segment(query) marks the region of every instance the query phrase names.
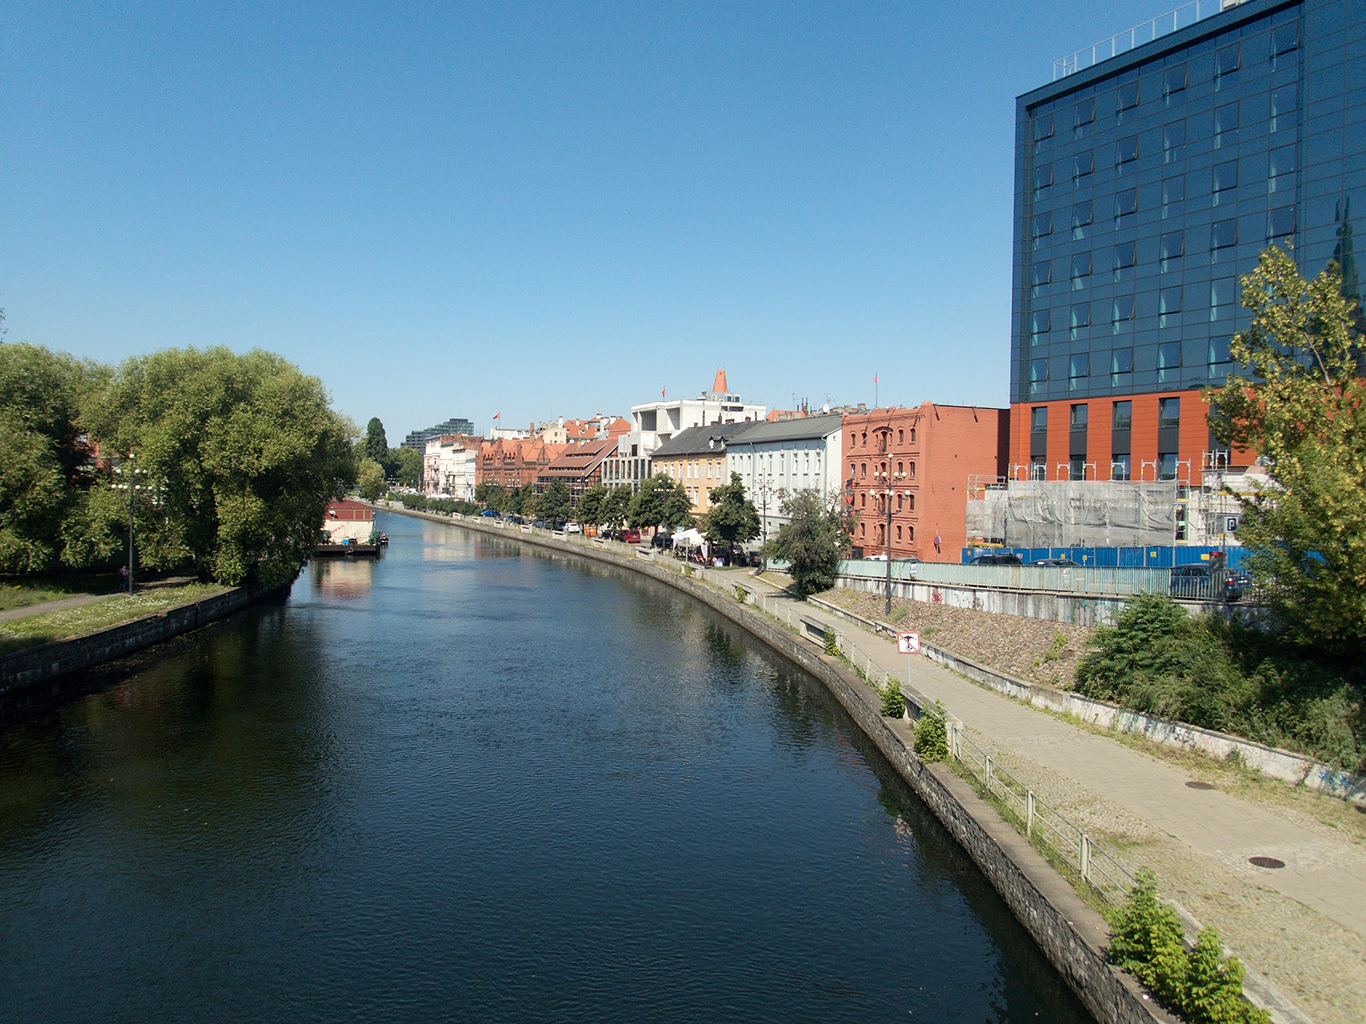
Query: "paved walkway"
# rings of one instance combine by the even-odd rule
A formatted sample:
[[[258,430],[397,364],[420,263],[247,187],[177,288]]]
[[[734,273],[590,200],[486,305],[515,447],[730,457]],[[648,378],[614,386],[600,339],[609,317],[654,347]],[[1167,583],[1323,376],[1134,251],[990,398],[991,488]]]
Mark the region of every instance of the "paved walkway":
[[[982,687],[923,658],[914,658],[911,683],[919,691],[940,702],[1010,770],[1080,825],[1110,839],[1109,848],[1131,869],[1147,865],[1157,870],[1160,885],[1206,924],[1217,926],[1228,946],[1321,1024],[1366,1021],[1366,963],[1360,951],[1366,935],[1366,847],[1292,810],[1264,806],[1220,791],[1188,788],[1191,777],[1179,768],[1104,736]],[[853,638],[877,666],[904,680],[908,661],[889,641],[812,604],[800,602],[753,576],[707,570],[706,577],[727,590],[734,581],[769,589],[768,608],[788,608]],[[1283,869],[1256,868],[1247,861],[1252,856],[1271,856],[1286,863]]]

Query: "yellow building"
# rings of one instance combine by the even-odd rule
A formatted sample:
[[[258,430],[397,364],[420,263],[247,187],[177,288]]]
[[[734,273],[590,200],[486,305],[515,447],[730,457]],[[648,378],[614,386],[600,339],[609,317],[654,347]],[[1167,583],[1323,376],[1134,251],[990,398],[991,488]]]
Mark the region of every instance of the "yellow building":
[[[692,502],[692,512],[700,517],[710,509],[710,495],[713,488],[729,482],[726,473],[726,446],[731,439],[754,426],[753,421],[699,426],[684,430],[654,451],[651,458],[651,472],[665,474],[682,484]]]

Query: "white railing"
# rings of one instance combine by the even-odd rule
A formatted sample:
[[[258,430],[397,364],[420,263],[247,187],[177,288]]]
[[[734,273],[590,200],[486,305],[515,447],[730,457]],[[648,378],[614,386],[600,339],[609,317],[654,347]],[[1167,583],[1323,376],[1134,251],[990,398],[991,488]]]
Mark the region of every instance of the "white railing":
[[[1193,24],[1230,7],[1237,6],[1243,0],[1193,0],[1184,5],[1054,62],[1053,79],[1058,79],[1090,67]]]

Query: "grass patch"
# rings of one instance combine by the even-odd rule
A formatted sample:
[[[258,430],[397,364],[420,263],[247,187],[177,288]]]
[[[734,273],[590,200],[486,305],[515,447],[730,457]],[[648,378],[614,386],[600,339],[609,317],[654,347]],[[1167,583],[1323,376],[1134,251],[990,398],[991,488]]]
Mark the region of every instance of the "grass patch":
[[[189,583],[143,591],[130,598],[119,596],[80,607],[44,613],[0,625],[0,654],[53,642],[77,637],[223,592],[229,588],[214,584]]]

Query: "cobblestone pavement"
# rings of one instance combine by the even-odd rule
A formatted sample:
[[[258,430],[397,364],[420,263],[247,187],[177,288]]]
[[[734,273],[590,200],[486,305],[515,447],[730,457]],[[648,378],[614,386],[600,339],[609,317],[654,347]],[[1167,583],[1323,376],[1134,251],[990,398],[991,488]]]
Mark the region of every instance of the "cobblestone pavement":
[[[1249,801],[1222,791],[1188,788],[1193,774],[1111,738],[986,689],[925,660],[916,659],[912,684],[964,722],[970,738],[1066,817],[1090,832],[1130,870],[1153,867],[1163,892],[1179,902],[1204,925],[1215,926],[1228,947],[1318,1024],[1359,1024],[1366,1019],[1366,848],[1356,838],[1293,808]],[[875,662],[897,677],[906,673],[906,660],[891,643],[821,609],[783,597],[778,600],[808,619],[828,622],[872,654]],[[1280,870],[1254,867],[1247,859],[1258,854],[1286,862]]]

